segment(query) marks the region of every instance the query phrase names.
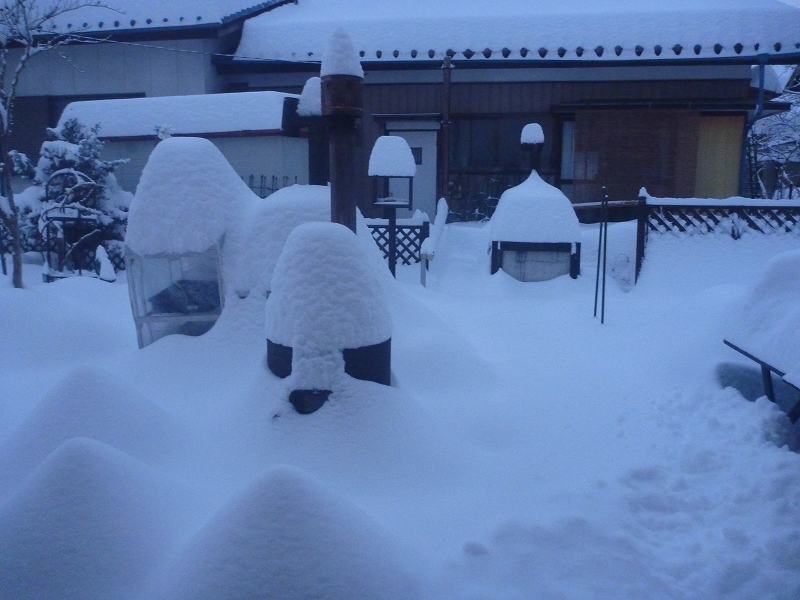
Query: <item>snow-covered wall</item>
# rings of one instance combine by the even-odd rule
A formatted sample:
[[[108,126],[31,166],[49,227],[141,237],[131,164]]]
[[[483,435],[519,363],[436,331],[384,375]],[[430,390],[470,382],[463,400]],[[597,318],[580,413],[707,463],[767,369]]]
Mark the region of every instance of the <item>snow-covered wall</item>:
[[[132,45],[106,43],[63,46],[58,52],[48,52],[40,54],[30,61],[19,89],[19,96],[71,96],[113,94],[124,94],[152,96],[199,94],[216,91],[216,73],[208,54],[217,50],[216,39],[188,39],[184,40],[147,40],[146,45],[169,48],[164,50]],[[12,51],[12,65],[16,61]]]
[[[272,176],[277,176],[279,185],[283,185],[285,176],[287,184],[308,183],[308,144],[307,139],[281,136],[254,136],[252,137],[216,137],[210,139],[222,153],[239,176],[247,181],[251,174],[257,185],[262,175],[270,182]],[[135,191],[147,160],[159,140],[154,136],[149,140],[132,140],[108,141],[103,152],[104,159],[126,158],[130,161],[118,168],[117,179],[124,190]]]

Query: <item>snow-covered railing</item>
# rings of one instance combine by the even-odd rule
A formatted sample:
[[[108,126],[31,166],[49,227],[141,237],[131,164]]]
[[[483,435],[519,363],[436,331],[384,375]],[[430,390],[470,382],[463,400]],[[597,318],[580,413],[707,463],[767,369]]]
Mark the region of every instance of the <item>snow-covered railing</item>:
[[[673,198],[656,198],[643,194],[647,207],[647,228],[650,233],[682,235],[726,234],[736,239],[747,233],[771,234],[800,232],[800,200],[759,200],[737,197],[725,199]]]
[[[423,242],[420,251],[420,282],[425,287],[427,279],[427,272],[434,257],[446,223],[449,212],[449,208],[445,199],[441,198],[438,202],[434,222],[430,230],[430,234]]]

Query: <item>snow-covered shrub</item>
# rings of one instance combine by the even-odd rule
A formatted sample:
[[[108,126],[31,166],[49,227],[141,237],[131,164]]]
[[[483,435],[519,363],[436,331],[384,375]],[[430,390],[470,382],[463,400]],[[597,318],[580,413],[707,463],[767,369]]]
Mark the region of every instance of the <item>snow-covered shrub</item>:
[[[99,127],[87,127],[75,119],[69,119],[58,128],[48,129],[48,140],[42,144],[39,158],[35,165],[28,157],[20,153],[14,155],[15,173],[32,181],[33,185],[20,194],[21,226],[24,239],[29,248],[41,248],[40,217],[46,210],[62,204],[76,204],[97,217],[100,231],[98,236],[114,265],[123,265],[120,243],[124,238],[128,211],[132,195],[119,187],[113,172],[127,160],[104,160],[100,157],[105,143],[98,137]],[[81,174],[94,183],[76,188],[75,180],[82,179]]]

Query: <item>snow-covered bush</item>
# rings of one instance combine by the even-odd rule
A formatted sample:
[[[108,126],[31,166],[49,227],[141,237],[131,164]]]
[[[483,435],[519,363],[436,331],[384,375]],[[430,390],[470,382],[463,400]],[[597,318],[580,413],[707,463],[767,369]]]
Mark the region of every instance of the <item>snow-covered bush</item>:
[[[101,155],[104,145],[98,136],[99,128],[85,126],[75,119],[69,119],[59,128],[48,129],[48,140],[42,144],[39,158],[35,165],[24,154],[15,153],[13,157],[16,174],[32,181],[33,185],[20,194],[21,227],[24,239],[29,248],[41,247],[41,227],[40,218],[45,211],[61,204],[76,204],[97,218],[100,231],[98,236],[112,261],[118,265],[122,265],[121,242],[124,238],[128,211],[132,195],[119,187],[113,172],[126,160],[102,160]],[[93,183],[76,187],[78,180],[85,181],[84,177]]]

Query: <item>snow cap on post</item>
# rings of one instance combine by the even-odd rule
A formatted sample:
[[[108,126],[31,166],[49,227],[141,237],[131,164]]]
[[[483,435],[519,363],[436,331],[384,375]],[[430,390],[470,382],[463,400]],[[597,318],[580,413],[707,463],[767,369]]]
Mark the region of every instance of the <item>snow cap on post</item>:
[[[529,123],[524,126],[521,133],[521,144],[526,145],[530,145],[543,144],[545,141],[544,131],[539,123]]]
[[[319,116],[322,114],[321,101],[321,82],[320,78],[315,76],[308,79],[304,85],[299,101],[298,108],[298,114],[301,116]]]
[[[413,177],[416,173],[416,163],[412,152],[406,140],[399,136],[380,136],[374,144],[369,161],[368,176],[397,177]]]
[[[329,39],[327,47],[323,54],[321,68],[321,76],[344,75],[360,78],[364,77],[363,70],[350,38],[348,34],[342,29],[338,28]]]

